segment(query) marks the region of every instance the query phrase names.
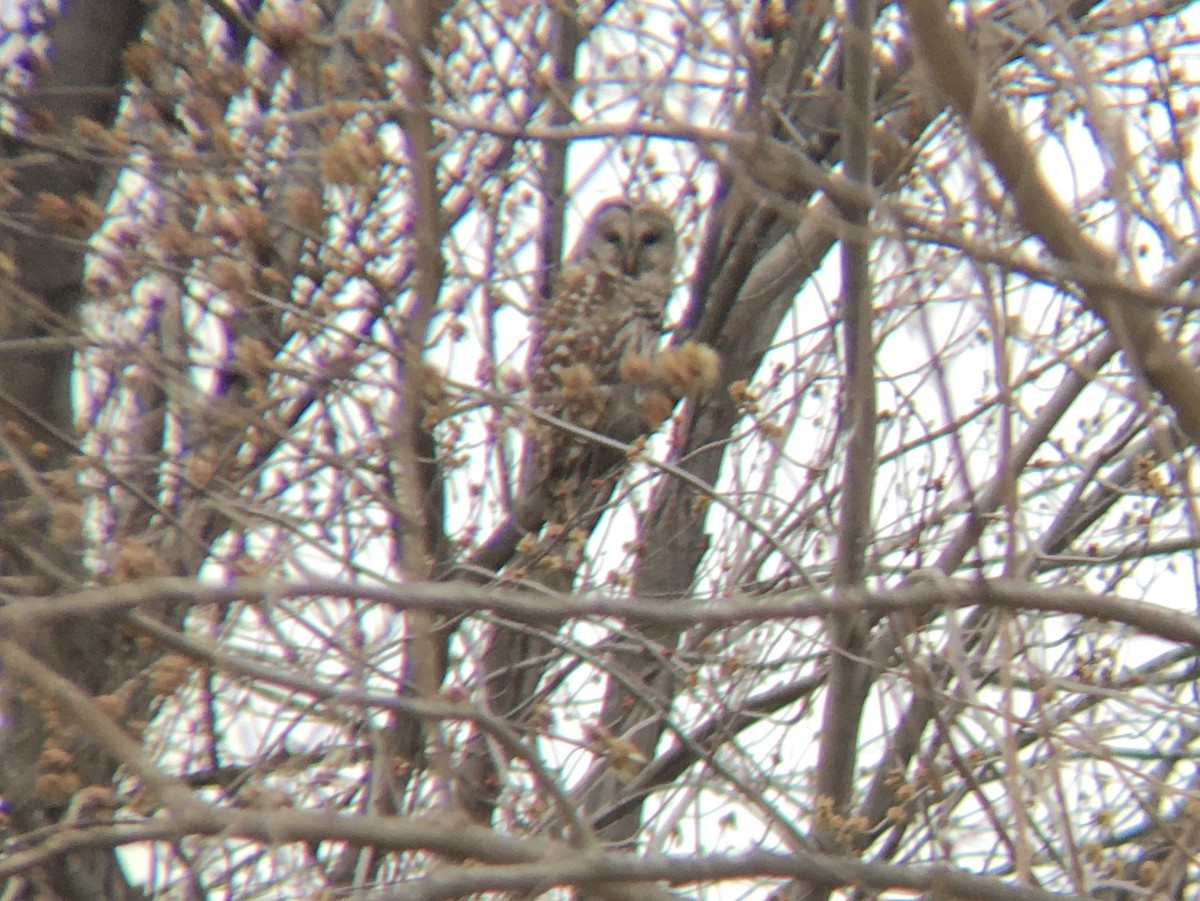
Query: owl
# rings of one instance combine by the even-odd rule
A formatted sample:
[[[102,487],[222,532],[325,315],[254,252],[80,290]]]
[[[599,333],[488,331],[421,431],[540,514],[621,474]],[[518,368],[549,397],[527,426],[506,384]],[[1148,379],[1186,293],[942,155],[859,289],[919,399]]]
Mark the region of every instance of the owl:
[[[641,373],[652,368],[664,327],[665,310],[672,288],[672,274],[676,253],[676,232],[672,218],[658,205],[615,199],[602,203],[593,213],[538,316],[536,352],[532,373],[533,405],[541,412],[627,443],[650,431],[664,418],[644,389]],[[606,453],[561,429],[551,429],[539,438],[542,474],[561,492],[577,487],[587,478],[600,476],[620,458],[610,450]]]

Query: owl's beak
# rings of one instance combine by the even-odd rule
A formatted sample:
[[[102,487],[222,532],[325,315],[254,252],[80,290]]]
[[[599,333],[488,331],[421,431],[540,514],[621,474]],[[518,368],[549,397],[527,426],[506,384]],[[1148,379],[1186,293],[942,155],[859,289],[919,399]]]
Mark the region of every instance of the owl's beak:
[[[627,253],[624,260],[624,271],[626,275],[633,276],[638,272],[638,263],[640,248],[634,245]]]

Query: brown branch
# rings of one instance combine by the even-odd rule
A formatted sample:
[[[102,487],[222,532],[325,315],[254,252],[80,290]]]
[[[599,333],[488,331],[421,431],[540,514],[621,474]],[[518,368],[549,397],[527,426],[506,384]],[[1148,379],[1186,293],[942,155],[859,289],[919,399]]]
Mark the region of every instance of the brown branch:
[[[666,857],[637,857],[614,854],[591,856],[575,855],[531,865],[515,865],[507,867],[452,867],[411,883],[388,897],[405,901],[442,901],[490,891],[504,891],[533,894],[555,886],[659,880],[678,886],[715,880],[786,878],[812,883],[856,886],[877,892],[898,889],[929,893],[932,897],[970,901],[1086,901],[1086,896],[1048,892],[1007,883],[944,866],[901,866],[866,862],[843,856],[806,852],[784,854],[756,851],[736,856],[712,855],[696,858]]]
[[[666,604],[656,597],[620,599],[584,593],[564,598],[467,583],[418,583],[381,587],[336,580],[313,579],[295,582],[252,579],[211,586],[188,579],[165,578],[81,591],[34,603],[15,602],[0,608],[0,630],[29,630],[76,618],[110,615],[135,608],[153,609],[172,605],[224,605],[298,598],[336,598],[381,603],[399,610],[439,610],[453,617],[486,611],[509,620],[537,625],[592,619],[678,628],[690,625],[721,627],[751,623],[824,617],[844,612],[859,612],[874,616],[979,607],[1080,616],[1099,621],[1123,624],[1171,642],[1200,645],[1200,618],[1142,599],[1092,593],[1076,589],[1041,587],[1020,579],[967,581],[945,578],[931,570],[912,574],[912,584],[885,591],[846,589],[837,597],[809,592],[780,592],[768,598],[741,594],[724,600],[695,599]]]
[[[874,324],[874,287],[870,263],[870,205],[846,205],[840,211],[843,218],[841,319],[844,371],[841,386],[840,428],[846,448],[833,575],[837,597],[860,587],[867,571],[866,553],[874,523],[872,502],[877,465],[876,433],[877,419]],[[853,790],[863,706],[872,680],[871,666],[862,661],[867,638],[867,620],[859,613],[848,613],[828,619],[830,637],[828,691],[823,711],[816,777],[818,808],[827,802],[838,815],[844,814]],[[842,97],[844,162],[847,176],[861,186],[872,185],[871,144],[874,92],[872,38],[875,15],[874,0],[852,0],[842,32],[845,83]],[[823,851],[838,848],[837,835],[818,818],[812,829]]]

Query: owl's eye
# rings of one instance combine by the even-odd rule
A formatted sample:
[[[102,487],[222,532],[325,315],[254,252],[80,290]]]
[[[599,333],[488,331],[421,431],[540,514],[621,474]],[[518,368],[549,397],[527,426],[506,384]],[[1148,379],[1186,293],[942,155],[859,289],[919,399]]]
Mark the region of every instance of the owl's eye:
[[[616,231],[608,231],[603,234],[603,240],[607,243],[613,245],[618,245],[622,242],[622,237],[620,233]]]
[[[641,240],[643,246],[648,247],[654,246],[660,243],[663,239],[663,234],[660,232],[648,232],[643,235]]]

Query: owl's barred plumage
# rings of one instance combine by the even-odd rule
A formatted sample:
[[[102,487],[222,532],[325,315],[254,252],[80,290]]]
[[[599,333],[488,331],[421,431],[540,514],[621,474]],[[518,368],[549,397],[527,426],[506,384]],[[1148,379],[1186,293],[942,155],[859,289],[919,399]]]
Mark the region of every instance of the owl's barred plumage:
[[[555,370],[570,365],[588,365],[601,384],[616,383],[620,361],[629,353],[650,354],[656,349],[671,288],[671,276],[675,254],[675,229],[664,209],[652,204],[634,205],[622,200],[611,200],[598,207],[539,314],[537,324],[539,334],[538,357],[534,368],[533,385],[535,395],[544,396],[556,388]]]
[[[649,432],[655,425],[641,408],[643,390],[630,382],[631,361],[647,361],[655,356],[663,330],[665,311],[671,291],[677,236],[672,218],[658,205],[615,199],[601,204],[595,211],[537,318],[537,350],[532,373],[533,402],[537,410],[627,443]],[[559,428],[545,434],[540,451],[542,474],[560,494],[580,486],[584,479],[600,475],[613,464],[613,453],[603,453]]]

